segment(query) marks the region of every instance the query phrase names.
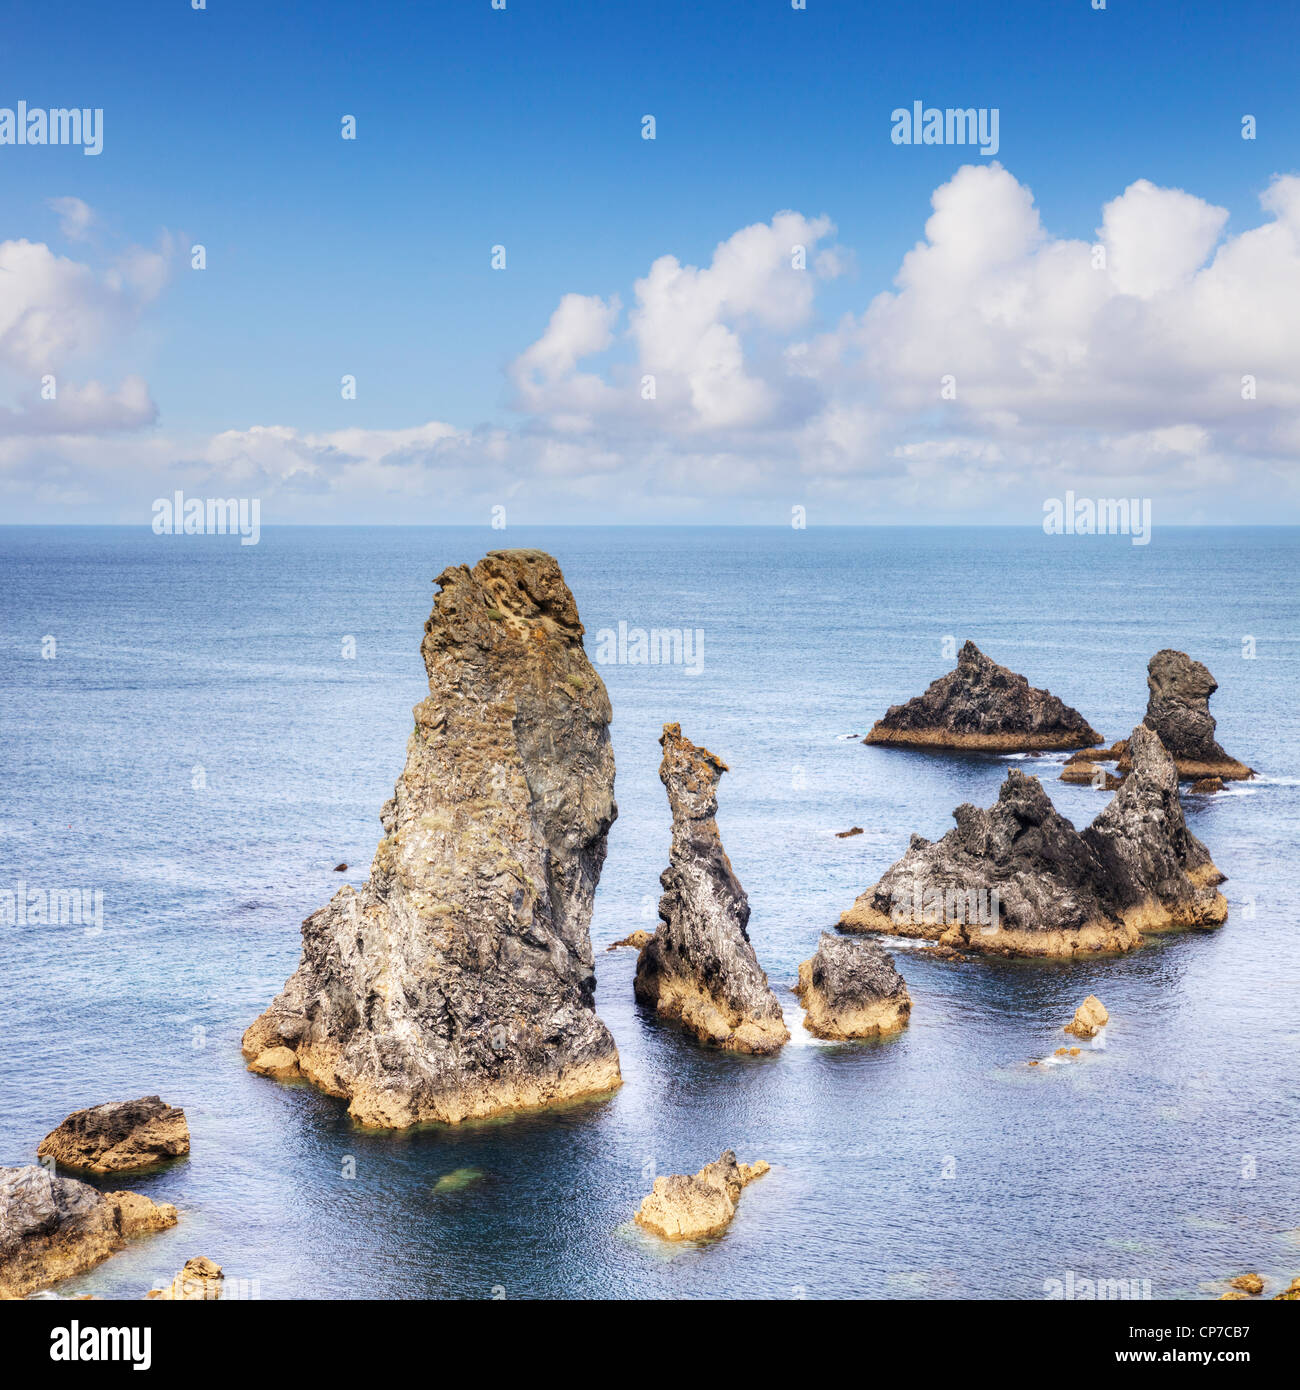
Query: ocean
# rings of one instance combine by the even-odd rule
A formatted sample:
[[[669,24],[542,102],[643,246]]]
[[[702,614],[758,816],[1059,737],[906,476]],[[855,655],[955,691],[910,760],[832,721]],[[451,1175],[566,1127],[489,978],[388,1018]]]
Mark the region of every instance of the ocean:
[[[199,1254],[216,1260],[237,1292],[261,1298],[1040,1298],[1097,1279],[1158,1298],[1214,1297],[1242,1269],[1289,1281],[1300,1272],[1300,939],[1296,864],[1300,838],[1300,531],[1283,528],[1158,528],[1149,544],[1014,528],[264,528],[255,547],[231,537],[158,537],[146,528],[0,528],[0,891],[102,893],[97,921],[0,926],[0,1164],[31,1163],[39,1140],[75,1108],[156,1093],[188,1113],[192,1155],[138,1179],[104,1179],[179,1207],[178,1227],[138,1241],[67,1288],[136,1299]],[[625,1085],[609,1098],[492,1122],[388,1134],[354,1129],[341,1101],[248,1074],[238,1040],[297,965],[300,919],[367,872],[425,679],[418,648],[439,571],[514,545],[553,552],[576,596],[594,659],[600,632],[681,628],[692,659],[662,664],[600,664],[612,701],[619,809],[592,920],[600,1012],[619,1044]],[[1009,766],[1038,773],[1059,809],[1082,829],[1109,794],[1056,781],[1065,757],[946,756],[862,745],[873,719],[950,668],[964,639],[1079,709],[1110,742],[1142,718],[1149,656],[1174,646],[1205,662],[1221,684],[1212,704],[1222,745],[1262,775],[1211,798],[1186,798],[1189,823],[1228,878],[1229,921],[1219,930],[1167,936],[1126,957],[1078,964],[935,960],[899,943],[894,956],[914,999],[911,1026],[885,1043],[827,1044],[807,1035],[789,987],[820,935],[920,835],[941,836],[959,802],[992,803]],[[711,1053],[633,1002],[634,951],[603,949],[638,927],[653,928],[670,831],[656,739],[669,720],[726,760],[718,825],[752,909],[749,934],[792,1024],[792,1043],[767,1059]],[[726,1147],[773,1170],[746,1190],[726,1235],[704,1245],[663,1246],[630,1222],[656,1174],[695,1171]],[[1076,1007],[1091,992],[1111,1011],[1103,1046],[1047,1066]]]

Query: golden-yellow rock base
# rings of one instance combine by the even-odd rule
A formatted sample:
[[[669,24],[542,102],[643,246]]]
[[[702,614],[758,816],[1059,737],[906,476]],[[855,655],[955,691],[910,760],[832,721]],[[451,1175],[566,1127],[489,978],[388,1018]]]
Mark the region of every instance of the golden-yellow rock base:
[[[1144,935],[1172,930],[1217,927],[1227,919],[1228,904],[1222,894],[1217,893],[1204,904],[1186,904],[1172,910],[1152,898],[1126,911],[1120,921],[1098,920],[1074,929],[1041,931],[996,929],[936,922],[899,921],[860,899],[840,917],[840,930],[937,941],[956,950],[994,955],[1051,959],[1072,959],[1086,956],[1124,953],[1140,945]],[[1211,862],[1188,874],[1194,885],[1201,887],[1222,883],[1224,877]]]
[[[783,1020],[752,1019],[738,1016],[702,989],[695,980],[661,975],[658,980],[658,993],[655,1006],[661,1016],[678,1021],[701,1041],[725,1049],[753,1055],[776,1054],[791,1036]]]
[[[827,1040],[845,1040],[884,1037],[901,1031],[910,1021],[911,1001],[905,990],[900,999],[881,1000],[860,1008],[835,1010],[813,985],[811,975],[813,963],[811,959],[800,964],[797,984],[794,990],[805,1011],[803,1026],[811,1035]]]
[[[566,1069],[555,1075],[488,1078],[437,1095],[401,1089],[383,1089],[349,1080],[342,1067],[342,1050],[334,1043],[304,1043],[294,1051],[286,1047],[264,1015],[246,1030],[243,1040],[244,1055],[253,1059],[249,1069],[282,1080],[302,1077],[327,1094],[349,1100],[348,1114],[360,1126],[381,1129],[401,1129],[424,1123],[457,1124],[467,1120],[491,1118],[608,1094],[623,1083],[616,1055]],[[281,1053],[288,1053],[294,1065],[290,1067]]]
[[[923,748],[942,748],[971,751],[1004,752],[1037,752],[1070,750],[1090,746],[1095,742],[1095,737],[1076,734],[1043,734],[1039,735],[960,733],[944,729],[899,730],[886,727],[877,722],[863,740],[867,744]]]

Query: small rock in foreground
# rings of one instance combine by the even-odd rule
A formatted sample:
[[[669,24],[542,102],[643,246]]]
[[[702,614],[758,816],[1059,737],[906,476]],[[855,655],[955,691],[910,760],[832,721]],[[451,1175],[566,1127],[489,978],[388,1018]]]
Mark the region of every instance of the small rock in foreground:
[[[224,1275],[220,1266],[206,1257],[199,1256],[188,1261],[166,1289],[155,1289],[148,1292],[145,1298],[169,1301],[214,1301],[220,1299]]]
[[[655,1179],[653,1190],[644,1200],[636,1216],[637,1223],[654,1234],[669,1240],[700,1239],[719,1234],[728,1226],[734,1216],[739,1195],[745,1185],[768,1172],[770,1165],[762,1159],[751,1165],[737,1163],[734,1151],[726,1150],[716,1162],[707,1165],[695,1175],[674,1175]]]
[[[190,1135],[183,1110],[166,1105],[157,1095],[126,1102],[107,1103],[71,1114],[38,1145],[37,1156],[51,1158],[60,1166],[96,1173],[122,1172],[143,1168],[190,1152]]]
[[[1064,1031],[1079,1038],[1088,1039],[1093,1037],[1108,1023],[1109,1015],[1104,1005],[1094,995],[1089,995],[1077,1009],[1072,1021],[1064,1027]]]

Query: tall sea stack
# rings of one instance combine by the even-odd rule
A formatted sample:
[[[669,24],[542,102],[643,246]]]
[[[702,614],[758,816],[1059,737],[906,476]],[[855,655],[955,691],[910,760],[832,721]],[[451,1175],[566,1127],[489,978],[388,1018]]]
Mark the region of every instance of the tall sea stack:
[[[1230,756],[1215,739],[1216,722],[1209,710],[1209,699],[1219,686],[1205,665],[1176,650],[1165,649],[1154,654],[1148,665],[1148,704],[1143,723],[1157,733],[1176,764],[1179,777],[1185,779],[1213,777],[1229,780],[1245,780],[1254,775],[1249,767]],[[1121,769],[1127,765],[1126,757],[1121,760]]]
[[[589,916],[616,808],[608,694],[584,652],[578,609],[554,558],[538,550],[494,551],[474,566],[444,569],[421,647],[430,693],[416,708],[405,768],[381,814],[384,833],[361,891],[346,886],[303,923],[303,958],[281,993],[245,1033],[242,1047],[255,1069],[279,1076],[301,1075],[330,1094],[346,1097],[354,1120],[376,1127],[403,1127],[424,1121],[455,1122],[607,1091],[621,1082],[616,1044],[596,1013]]]
[[[717,785],[727,765],[709,751],[688,741],[675,723],[665,725],[660,742],[664,752],[659,774],[668,794],[673,819],[669,867],[661,875],[660,927],[639,955],[634,987],[637,998],[667,1017],[677,1019],[701,1040],[734,1051],[759,1054],[775,1053],[790,1038],[780,1006],[759,963],[747,933],[750,906],[721,843],[717,822]]]

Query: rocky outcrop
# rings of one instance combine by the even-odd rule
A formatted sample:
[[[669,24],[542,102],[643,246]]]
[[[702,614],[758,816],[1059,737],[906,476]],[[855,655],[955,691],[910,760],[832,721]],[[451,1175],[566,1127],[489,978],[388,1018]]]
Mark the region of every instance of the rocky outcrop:
[[[1086,761],[1068,761],[1058,778],[1063,782],[1082,785],[1091,785],[1100,790],[1113,790],[1119,786],[1122,779],[1107,771],[1094,763]]]
[[[1198,778],[1189,789],[1189,793],[1197,795],[1211,795],[1223,791],[1224,783],[1220,777]]]
[[[726,1150],[716,1162],[707,1165],[695,1175],[674,1175],[655,1179],[652,1192],[644,1199],[636,1216],[637,1223],[654,1234],[668,1240],[703,1239],[720,1234],[731,1223],[741,1191],[746,1185],[771,1170],[769,1164],[761,1159],[753,1165],[738,1164],[733,1150]]]
[[[863,834],[864,831],[862,827],[855,826],[841,832],[835,832],[837,838],[851,838]]]
[[[1215,739],[1216,722],[1209,711],[1209,698],[1219,687],[1204,664],[1179,651],[1164,649],[1153,655],[1148,666],[1149,703],[1142,723],[1158,734],[1175,762],[1180,779],[1216,777],[1226,780],[1244,780],[1253,776],[1252,770],[1226,753]],[[1124,770],[1127,756],[1120,759],[1120,769]]]
[[[1103,1004],[1094,995],[1089,995],[1077,1009],[1071,1022],[1063,1027],[1066,1033],[1085,1039],[1089,1039],[1096,1036],[1109,1020],[1108,1012]]]
[[[41,1164],[0,1169],[0,1298],[18,1298],[90,1269],[123,1247],[125,1238],[176,1224],[176,1209],[168,1204],[156,1205],[140,1194],[121,1192],[104,1195],[82,1182],[52,1172]]]
[[[669,866],[661,876],[660,927],[641,952],[635,978],[635,996],[663,1016],[676,1019],[702,1041],[736,1051],[759,1054],[775,1053],[789,1038],[782,1012],[748,937],[749,904],[722,845],[716,821],[718,780],[727,767],[717,756],[683,738],[678,724],[667,724],[659,741],[664,750],[660,771],[672,812],[672,834]]]
[[[636,929],[626,937],[613,943],[605,948],[608,953],[623,947],[631,947],[639,951],[651,940],[653,934],[642,929]]]
[[[800,965],[795,992],[805,1011],[804,1026],[812,1035],[825,1039],[849,1039],[887,1036],[902,1029],[910,1021],[911,1001],[905,982],[896,969],[891,955],[875,941],[839,937],[823,932],[814,956]]]
[[[1230,1287],[1251,1296],[1261,1295],[1265,1287],[1263,1278],[1257,1273],[1252,1272],[1234,1277],[1229,1282]]]
[[[1140,725],[1127,740],[1133,767],[1109,803],[1082,834],[1055,810],[1037,779],[1012,769],[994,806],[986,810],[965,803],[954,812],[957,827],[935,843],[914,835],[907,853],[841,917],[840,929],[932,939],[958,950],[1014,955],[1067,958],[1101,951],[1125,951],[1139,944],[1144,933],[1175,927],[1217,927],[1226,917],[1227,905],[1214,886],[1224,880],[1203,845],[1188,831],[1179,800],[1176,768],[1157,735]]]
[[[867,734],[865,743],[1003,752],[1072,749],[1100,742],[1100,736],[1078,712],[1047,691],[1031,687],[1025,678],[994,662],[968,640],[961,648],[956,669],[931,684],[923,694],[901,705],[892,706]]]
[[[224,1280],[223,1269],[207,1257],[199,1256],[188,1261],[166,1289],[152,1289],[145,1298],[169,1301],[215,1301],[221,1299]]]
[[[362,889],[347,885],[303,924],[303,958],[284,990],[243,1036],[244,1053],[265,1070],[283,1074],[281,1047],[293,1054],[296,1071],[325,1091],[349,1099],[349,1114],[362,1125],[400,1128],[424,1121],[456,1122],[608,1091],[621,1081],[614,1040],[595,1013],[590,914],[615,808],[608,694],[584,651],[578,609],[555,560],[538,550],[495,551],[474,566],[443,570],[422,645],[430,693],[417,707],[404,770],[380,817],[385,831]]]
[[[38,1156],[53,1159],[59,1166],[95,1173],[127,1172],[141,1169],[190,1152],[190,1137],[184,1111],[167,1105],[156,1095],[125,1102],[106,1103],[71,1114],[38,1145]]]

